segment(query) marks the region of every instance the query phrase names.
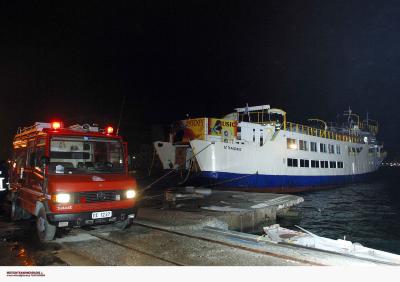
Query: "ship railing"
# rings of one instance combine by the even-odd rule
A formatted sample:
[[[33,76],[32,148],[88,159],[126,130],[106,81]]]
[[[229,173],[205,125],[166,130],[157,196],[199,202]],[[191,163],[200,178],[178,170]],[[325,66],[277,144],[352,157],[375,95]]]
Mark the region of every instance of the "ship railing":
[[[354,134],[344,134],[335,132],[328,130],[320,129],[312,127],[294,123],[290,122],[286,122],[285,130],[290,132],[294,132],[313,136],[329,139],[333,140],[340,141],[355,143],[363,143],[363,141],[361,137]]]
[[[369,122],[365,121],[359,123],[359,128],[362,129],[366,130],[370,132],[375,135],[377,134],[379,130],[379,126],[377,121],[369,120],[367,121]]]

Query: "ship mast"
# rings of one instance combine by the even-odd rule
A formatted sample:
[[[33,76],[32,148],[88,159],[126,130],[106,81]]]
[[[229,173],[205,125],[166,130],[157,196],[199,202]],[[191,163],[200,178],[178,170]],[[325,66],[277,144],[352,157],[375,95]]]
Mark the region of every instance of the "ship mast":
[[[352,121],[351,116],[355,116],[357,119],[357,125],[358,129],[360,126],[359,119],[360,121],[359,115],[352,113],[352,111],[350,107],[349,105],[349,109],[346,111],[344,113],[345,117],[347,114],[348,118],[349,126],[349,130],[354,129],[354,125],[352,129],[352,125],[353,119]]]

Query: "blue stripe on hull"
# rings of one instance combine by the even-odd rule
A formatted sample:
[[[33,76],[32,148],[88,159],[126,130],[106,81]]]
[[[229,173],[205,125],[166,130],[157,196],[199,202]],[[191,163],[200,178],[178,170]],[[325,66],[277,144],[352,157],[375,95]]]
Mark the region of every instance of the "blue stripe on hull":
[[[278,175],[265,175],[255,174],[251,175],[231,173],[221,172],[202,172],[194,179],[196,183],[207,184],[220,184],[215,186],[217,188],[226,188],[242,190],[253,190],[271,192],[294,192],[321,189],[335,186],[364,181],[371,177],[372,173],[353,175],[329,176],[300,176]]]

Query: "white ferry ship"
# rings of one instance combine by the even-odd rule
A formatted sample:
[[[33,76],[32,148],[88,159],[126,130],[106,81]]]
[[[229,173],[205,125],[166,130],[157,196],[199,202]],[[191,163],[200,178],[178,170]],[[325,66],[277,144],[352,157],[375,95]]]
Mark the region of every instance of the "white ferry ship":
[[[187,179],[196,180],[211,187],[272,192],[296,192],[335,186],[364,180],[379,168],[386,154],[376,138],[378,131],[378,123],[369,119],[362,120],[349,109],[345,114],[347,118],[345,124],[328,126],[324,121],[317,119],[308,120],[315,126],[302,125],[286,121],[286,111],[272,108],[268,105],[239,108],[222,118],[200,118],[183,120],[175,123],[172,127],[169,142],[155,141],[154,146],[164,169],[185,169]]]

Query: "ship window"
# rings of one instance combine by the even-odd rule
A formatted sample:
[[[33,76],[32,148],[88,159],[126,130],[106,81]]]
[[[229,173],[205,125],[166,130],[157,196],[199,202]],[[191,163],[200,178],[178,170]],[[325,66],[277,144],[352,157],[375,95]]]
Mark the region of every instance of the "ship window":
[[[255,142],[255,129],[253,127],[253,142]]]
[[[298,160],[296,159],[288,158],[287,161],[287,165],[290,167],[298,167]]]
[[[310,150],[314,152],[317,152],[317,143],[315,142],[310,142]]]
[[[301,140],[299,140],[299,149],[301,150],[308,151],[307,141]]]
[[[321,167],[322,168],[328,168],[328,161],[320,161]]]
[[[320,152],[325,153],[327,152],[326,148],[326,144],[320,143]]]
[[[309,160],[301,159],[300,160],[300,167],[309,167]]]
[[[334,154],[334,145],[330,144],[329,143],[328,148],[330,154]]]
[[[341,154],[340,145],[336,145],[336,152],[337,154]]]
[[[330,164],[330,168],[336,168],[336,162],[334,161],[330,161],[329,164]]]
[[[319,161],[317,160],[311,160],[311,167],[314,168],[319,168]]]
[[[339,168],[343,168],[343,162],[339,161],[337,163],[337,167]]]
[[[296,139],[287,138],[287,149],[294,150],[298,149],[297,148],[297,144]]]

